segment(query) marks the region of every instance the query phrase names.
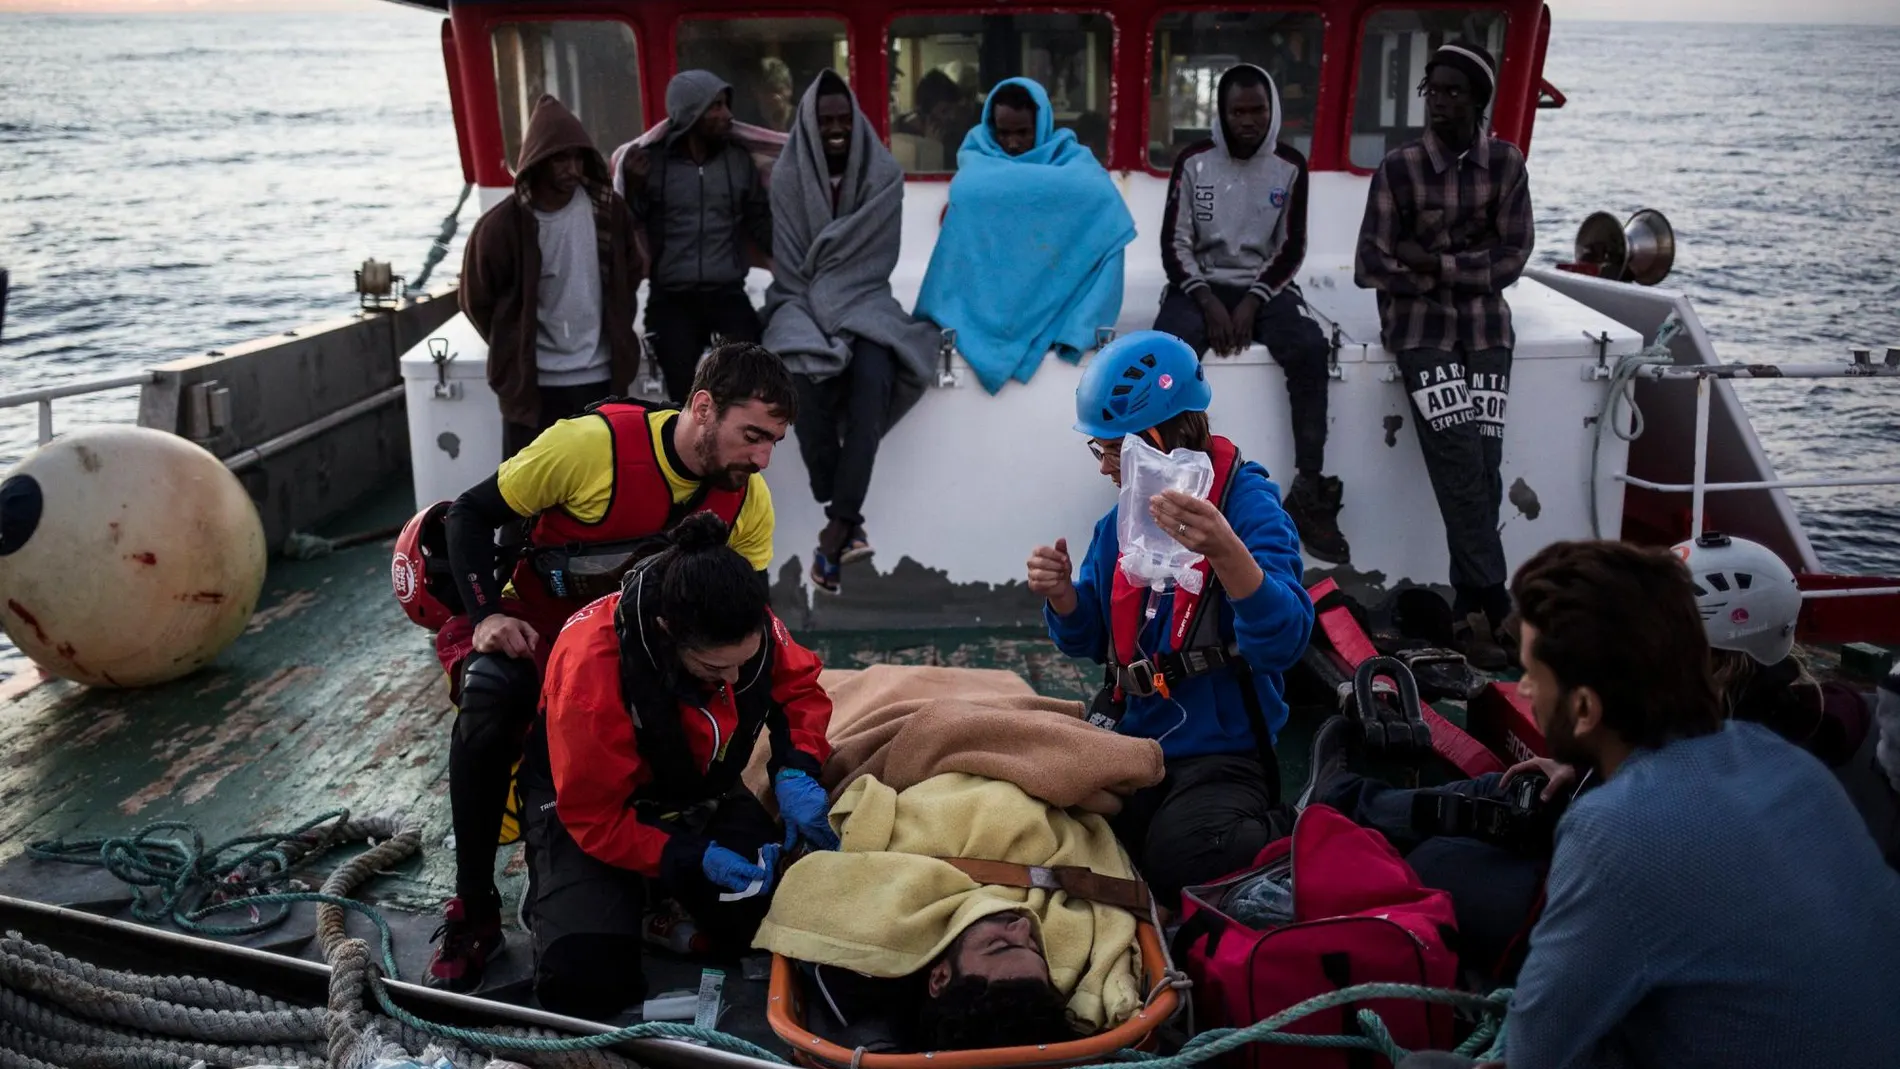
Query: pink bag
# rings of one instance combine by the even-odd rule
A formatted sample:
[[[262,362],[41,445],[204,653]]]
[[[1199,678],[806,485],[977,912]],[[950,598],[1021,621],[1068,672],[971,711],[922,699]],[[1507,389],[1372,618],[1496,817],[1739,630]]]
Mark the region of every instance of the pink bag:
[[[1457,929],[1449,894],[1423,887],[1407,864],[1382,836],[1319,804],[1302,811],[1291,837],[1265,846],[1250,869],[1183,892],[1183,924],[1173,944],[1174,960],[1191,975],[1199,1027],[1245,1027],[1318,995],[1366,982],[1395,982],[1446,988],[1456,985],[1457,959],[1449,945]],[[1287,1032],[1317,1035],[1358,1034],[1357,1009],[1375,1010],[1401,1048],[1449,1050],[1455,1043],[1452,1008],[1408,999],[1385,999],[1313,1014],[1287,1027]],[[1293,921],[1263,930],[1251,927],[1222,912],[1231,892],[1254,875],[1291,860]],[[1252,1044],[1241,1052],[1249,1069],[1358,1069],[1384,1061],[1366,1051]]]

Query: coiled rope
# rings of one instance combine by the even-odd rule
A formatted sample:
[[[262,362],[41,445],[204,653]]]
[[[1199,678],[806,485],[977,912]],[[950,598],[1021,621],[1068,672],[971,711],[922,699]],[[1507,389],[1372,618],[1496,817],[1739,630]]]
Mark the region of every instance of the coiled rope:
[[[1597,489],[1600,456],[1606,427],[1619,439],[1632,443],[1645,432],[1644,417],[1634,398],[1634,380],[1644,367],[1675,364],[1669,344],[1683,328],[1679,317],[1672,311],[1658,329],[1655,342],[1634,353],[1620,357],[1610,375],[1605,409],[1600,413],[1594,428],[1589,499],[1592,530],[1595,537],[1604,537],[1600,520]],[[1621,430],[1621,417],[1624,410],[1629,414],[1630,431]]]
[[[522,1055],[548,1069],[636,1069],[635,1063],[603,1049],[634,1039],[680,1039],[772,1064],[788,1064],[780,1055],[727,1033],[675,1023],[651,1022],[580,1037],[527,1028],[470,1029],[427,1021],[394,1003],[385,980],[398,978],[390,929],[378,910],[349,896],[370,877],[418,854],[420,832],[391,818],[352,819],[339,809],[300,825],[287,834],[244,836],[208,848],[193,825],[162,821],[125,837],[31,843],[32,857],[102,867],[142,891],[132,910],[141,920],[168,920],[187,931],[208,935],[252,934],[282,923],[296,902],[317,903],[317,935],[332,972],[326,1008],[301,1008],[218,980],[117,972],[79,961],[10,933],[0,940],[0,1069],[190,1069],[197,1061],[216,1066],[268,1065],[336,1069],[365,1069],[379,1058],[417,1060],[409,1052],[434,1051],[461,1069],[481,1069],[494,1054]],[[1253,1043],[1372,1051],[1395,1063],[1407,1054],[1372,1010],[1358,1009],[1359,1035],[1309,1035],[1282,1031],[1307,1016],[1359,1002],[1413,998],[1477,1015],[1479,1027],[1456,1053],[1491,1059],[1502,1057],[1508,990],[1485,996],[1408,984],[1370,983],[1328,992],[1244,1028],[1213,1029],[1196,1036],[1171,1056],[1124,1050],[1099,1069],[1139,1062],[1145,1069],[1186,1069]],[[371,847],[334,870],[316,892],[291,889],[290,868],[335,845],[367,840]],[[382,945],[378,963],[366,941],[346,935],[345,911],[361,913],[376,925]],[[257,920],[237,926],[206,925],[203,918],[224,911],[262,908]],[[159,838],[166,831],[186,833],[184,839]]]

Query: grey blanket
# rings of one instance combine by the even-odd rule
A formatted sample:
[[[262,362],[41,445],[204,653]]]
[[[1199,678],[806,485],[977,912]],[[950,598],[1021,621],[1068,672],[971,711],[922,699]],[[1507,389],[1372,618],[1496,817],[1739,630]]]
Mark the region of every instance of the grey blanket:
[[[937,326],[910,317],[893,297],[889,280],[899,256],[904,174],[852,97],[855,122],[836,212],[817,124],[817,100],[821,85],[837,76],[828,71],[813,82],[801,100],[794,125],[773,174],[770,190],[774,224],[774,281],[766,293],[764,345],[781,356],[789,370],[823,380],[844,371],[851,358],[851,338],[864,338],[892,349],[903,374],[896,414],[914,400],[932,374],[941,336]]]

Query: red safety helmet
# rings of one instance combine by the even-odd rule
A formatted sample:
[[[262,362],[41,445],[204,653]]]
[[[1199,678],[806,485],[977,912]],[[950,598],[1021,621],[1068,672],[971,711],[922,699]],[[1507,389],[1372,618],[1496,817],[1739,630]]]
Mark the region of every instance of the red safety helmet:
[[[453,583],[447,550],[445,517],[451,502],[445,500],[436,502],[419,512],[406,523],[397,539],[391,566],[392,590],[399,604],[412,621],[432,632],[438,631],[454,616],[463,612],[460,596]]]

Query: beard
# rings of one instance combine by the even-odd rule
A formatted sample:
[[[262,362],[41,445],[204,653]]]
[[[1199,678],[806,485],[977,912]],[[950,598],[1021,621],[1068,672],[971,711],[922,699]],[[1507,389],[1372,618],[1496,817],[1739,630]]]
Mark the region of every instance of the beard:
[[[700,472],[702,480],[718,490],[736,492],[745,489],[751,476],[759,470],[750,464],[723,464],[719,461],[713,436],[709,434],[701,439],[694,447],[694,459]]]
[[[1563,709],[1567,702],[1560,699],[1558,709],[1546,734],[1546,742],[1553,759],[1582,770],[1596,769],[1595,754],[1574,734],[1574,718]]]

